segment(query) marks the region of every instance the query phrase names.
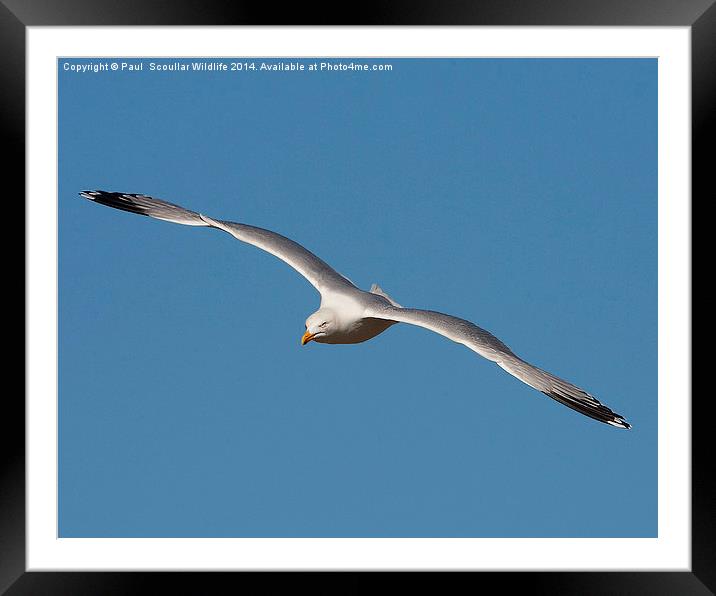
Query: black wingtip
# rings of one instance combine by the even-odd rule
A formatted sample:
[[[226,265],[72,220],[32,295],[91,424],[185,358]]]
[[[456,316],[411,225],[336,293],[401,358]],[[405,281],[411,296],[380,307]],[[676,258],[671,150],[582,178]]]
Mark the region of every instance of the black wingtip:
[[[101,201],[103,197],[106,197],[112,195],[119,195],[119,193],[113,193],[105,191],[99,190],[84,190],[78,193],[81,197],[97,202]]]
[[[589,400],[579,399],[577,397],[553,390],[541,392],[562,404],[591,418],[614,427],[628,430],[632,428],[630,424],[620,415],[610,409],[588,394]]]
[[[618,428],[629,430],[632,428],[632,425],[624,420],[624,419],[618,416],[613,420],[608,422],[609,424]]]
[[[96,203],[117,209],[141,215],[149,215],[147,205],[140,202],[136,199],[147,198],[142,195],[136,195],[125,193],[113,192],[98,190],[90,190],[86,191],[81,191],[79,195]]]

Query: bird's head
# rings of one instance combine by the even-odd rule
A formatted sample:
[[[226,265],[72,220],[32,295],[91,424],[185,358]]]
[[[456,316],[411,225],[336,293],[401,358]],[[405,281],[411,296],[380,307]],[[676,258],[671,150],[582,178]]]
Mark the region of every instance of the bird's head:
[[[322,308],[317,311],[308,317],[305,324],[306,330],[301,339],[301,344],[304,345],[310,341],[316,341],[320,343],[327,337],[334,333],[337,327],[335,313],[330,309],[326,308]]]

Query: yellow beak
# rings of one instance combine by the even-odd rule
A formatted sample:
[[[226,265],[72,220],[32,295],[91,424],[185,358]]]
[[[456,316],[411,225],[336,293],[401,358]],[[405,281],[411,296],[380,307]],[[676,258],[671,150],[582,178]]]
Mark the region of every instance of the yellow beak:
[[[307,343],[312,340],[315,335],[316,334],[313,334],[308,331],[306,331],[302,337],[301,340],[301,345],[305,345]]]

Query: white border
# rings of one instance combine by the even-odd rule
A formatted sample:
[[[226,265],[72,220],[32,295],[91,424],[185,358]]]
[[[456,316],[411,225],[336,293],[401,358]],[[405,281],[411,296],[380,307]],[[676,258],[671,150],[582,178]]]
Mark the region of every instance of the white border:
[[[416,27],[353,28],[273,27],[52,28],[28,27],[27,32],[27,406],[27,570],[95,570],[374,569],[585,570],[690,570],[690,395],[690,28]],[[58,539],[56,498],[57,392],[57,211],[56,94],[57,56],[185,57],[189,48],[191,57],[269,56],[400,57],[429,56],[492,57],[557,56],[604,57],[658,57],[659,121],[659,353],[659,538],[649,539],[150,539]]]

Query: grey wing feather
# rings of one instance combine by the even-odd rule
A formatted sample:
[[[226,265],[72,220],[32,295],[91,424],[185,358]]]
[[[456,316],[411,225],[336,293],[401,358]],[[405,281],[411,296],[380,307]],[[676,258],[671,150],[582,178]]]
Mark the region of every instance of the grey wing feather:
[[[357,289],[347,278],[336,271],[318,257],[293,240],[271,231],[256,227],[227,221],[215,220],[202,215],[201,218],[210,225],[227,232],[239,240],[246,242],[264,250],[284,261],[299,272],[313,285],[320,291],[341,286]]]
[[[294,241],[277,233],[265,229],[238,223],[213,219],[196,212],[188,210],[178,205],[141,194],[129,194],[97,190],[80,192],[81,196],[95,202],[118,209],[158,219],[185,225],[213,227],[227,232],[239,240],[255,246],[266,251],[282,260],[298,271],[320,292],[328,288],[343,287],[356,288],[351,282],[328,265],[321,259]]]
[[[526,362],[513,353],[511,349],[489,332],[466,320],[434,311],[403,308],[384,307],[368,314],[373,317],[408,323],[426,328],[464,345],[482,356],[494,362],[518,379],[563,404],[585,415],[613,426],[627,429],[631,427],[623,418],[582,389]]]

